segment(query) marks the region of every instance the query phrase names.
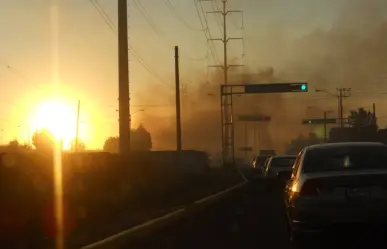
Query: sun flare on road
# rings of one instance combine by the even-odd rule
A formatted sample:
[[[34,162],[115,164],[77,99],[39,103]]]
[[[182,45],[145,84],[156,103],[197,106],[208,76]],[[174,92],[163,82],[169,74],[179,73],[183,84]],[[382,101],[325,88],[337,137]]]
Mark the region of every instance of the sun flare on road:
[[[69,104],[64,101],[58,100],[53,100],[40,103],[32,114],[31,119],[31,127],[33,131],[44,129],[47,129],[55,138],[59,140],[63,140],[64,149],[70,149],[71,141],[75,138],[76,128],[76,107],[73,107]]]

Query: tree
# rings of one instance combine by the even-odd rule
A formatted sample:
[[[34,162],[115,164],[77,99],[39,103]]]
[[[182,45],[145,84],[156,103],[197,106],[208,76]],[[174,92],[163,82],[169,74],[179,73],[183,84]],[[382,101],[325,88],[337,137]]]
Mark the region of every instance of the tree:
[[[20,145],[18,141],[19,140],[13,139],[15,140],[10,141],[8,146],[12,149],[16,149],[20,147]]]
[[[150,133],[148,132],[142,124],[140,124],[137,129],[132,129],[131,132],[131,147],[132,151],[150,151],[152,148],[152,141]],[[103,148],[104,151],[112,153],[119,153],[119,137],[115,136],[117,137],[109,137],[105,142]]]
[[[376,126],[376,119],[373,114],[370,111],[366,111],[364,108],[360,108],[356,111],[352,110],[350,113],[350,115],[348,117],[349,123],[352,127],[356,128],[365,127]]]
[[[107,138],[107,139],[104,144],[103,149],[105,152],[114,153],[119,153],[119,137],[115,136],[117,137],[111,137]]]
[[[28,144],[22,144],[16,139],[12,140],[11,140],[8,145],[8,148],[13,151],[23,151],[30,150],[33,148]]]
[[[32,137],[32,142],[34,146],[37,150],[46,151],[53,151],[55,144],[54,136],[46,129],[43,129],[39,131],[35,131],[35,132]]]
[[[146,130],[142,124],[140,124],[137,129],[133,130],[132,129],[131,136],[132,134],[131,141],[131,147],[136,151],[150,151],[152,148],[152,141],[150,133]]]
[[[74,139],[73,141],[72,139],[71,146],[71,151],[76,152],[82,152],[86,151],[86,146],[84,142],[80,140],[79,139],[77,144],[76,139]]]

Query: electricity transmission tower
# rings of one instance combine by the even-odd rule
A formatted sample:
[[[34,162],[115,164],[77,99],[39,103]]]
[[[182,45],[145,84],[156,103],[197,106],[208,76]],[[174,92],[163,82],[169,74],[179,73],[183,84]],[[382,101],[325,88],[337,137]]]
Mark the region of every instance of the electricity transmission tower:
[[[223,162],[226,165],[234,164],[235,160],[234,155],[235,155],[234,148],[234,133],[232,113],[233,113],[232,102],[233,102],[231,93],[225,96],[221,101],[222,123],[222,140]],[[228,85],[228,72],[231,67],[239,67],[245,65],[239,64],[229,64],[228,59],[228,43],[232,40],[243,40],[243,37],[228,37],[227,20],[228,14],[233,13],[239,13],[243,15],[242,11],[238,10],[227,10],[227,0],[222,0],[222,6],[221,10],[215,10],[206,13],[218,14],[222,15],[221,24],[223,28],[223,34],[222,38],[210,38],[208,42],[219,41],[223,43],[223,65],[211,65],[208,67],[218,67],[223,70],[223,74],[224,80],[223,84]],[[214,1],[212,0],[203,0],[206,1]]]

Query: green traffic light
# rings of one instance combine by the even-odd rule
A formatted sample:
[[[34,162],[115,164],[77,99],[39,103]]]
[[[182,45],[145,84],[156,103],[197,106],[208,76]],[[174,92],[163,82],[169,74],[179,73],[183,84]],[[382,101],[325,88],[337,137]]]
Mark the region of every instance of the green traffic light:
[[[301,86],[301,90],[306,91],[307,89],[307,88],[306,84],[302,84]]]
[[[307,121],[309,122],[307,123],[312,124],[312,121],[310,120]]]

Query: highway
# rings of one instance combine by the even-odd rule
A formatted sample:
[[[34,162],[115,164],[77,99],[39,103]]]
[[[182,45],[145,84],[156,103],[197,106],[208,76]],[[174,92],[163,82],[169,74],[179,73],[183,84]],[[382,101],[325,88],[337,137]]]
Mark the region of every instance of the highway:
[[[281,194],[282,190],[278,188],[269,191],[263,186],[261,181],[249,182],[243,189],[237,191],[229,197],[221,201],[209,208],[204,212],[197,213],[194,217],[187,218],[174,225],[144,239],[128,244],[126,248],[166,248],[170,249],[179,248],[199,248],[203,249],[210,248],[233,248],[237,249],[268,248],[293,248],[288,240],[285,223],[284,208],[282,203]],[[332,229],[329,233],[322,236],[310,236],[303,247],[308,248],[387,248],[383,237],[380,231],[373,229],[369,231],[362,227],[356,228],[352,227],[351,229]]]

